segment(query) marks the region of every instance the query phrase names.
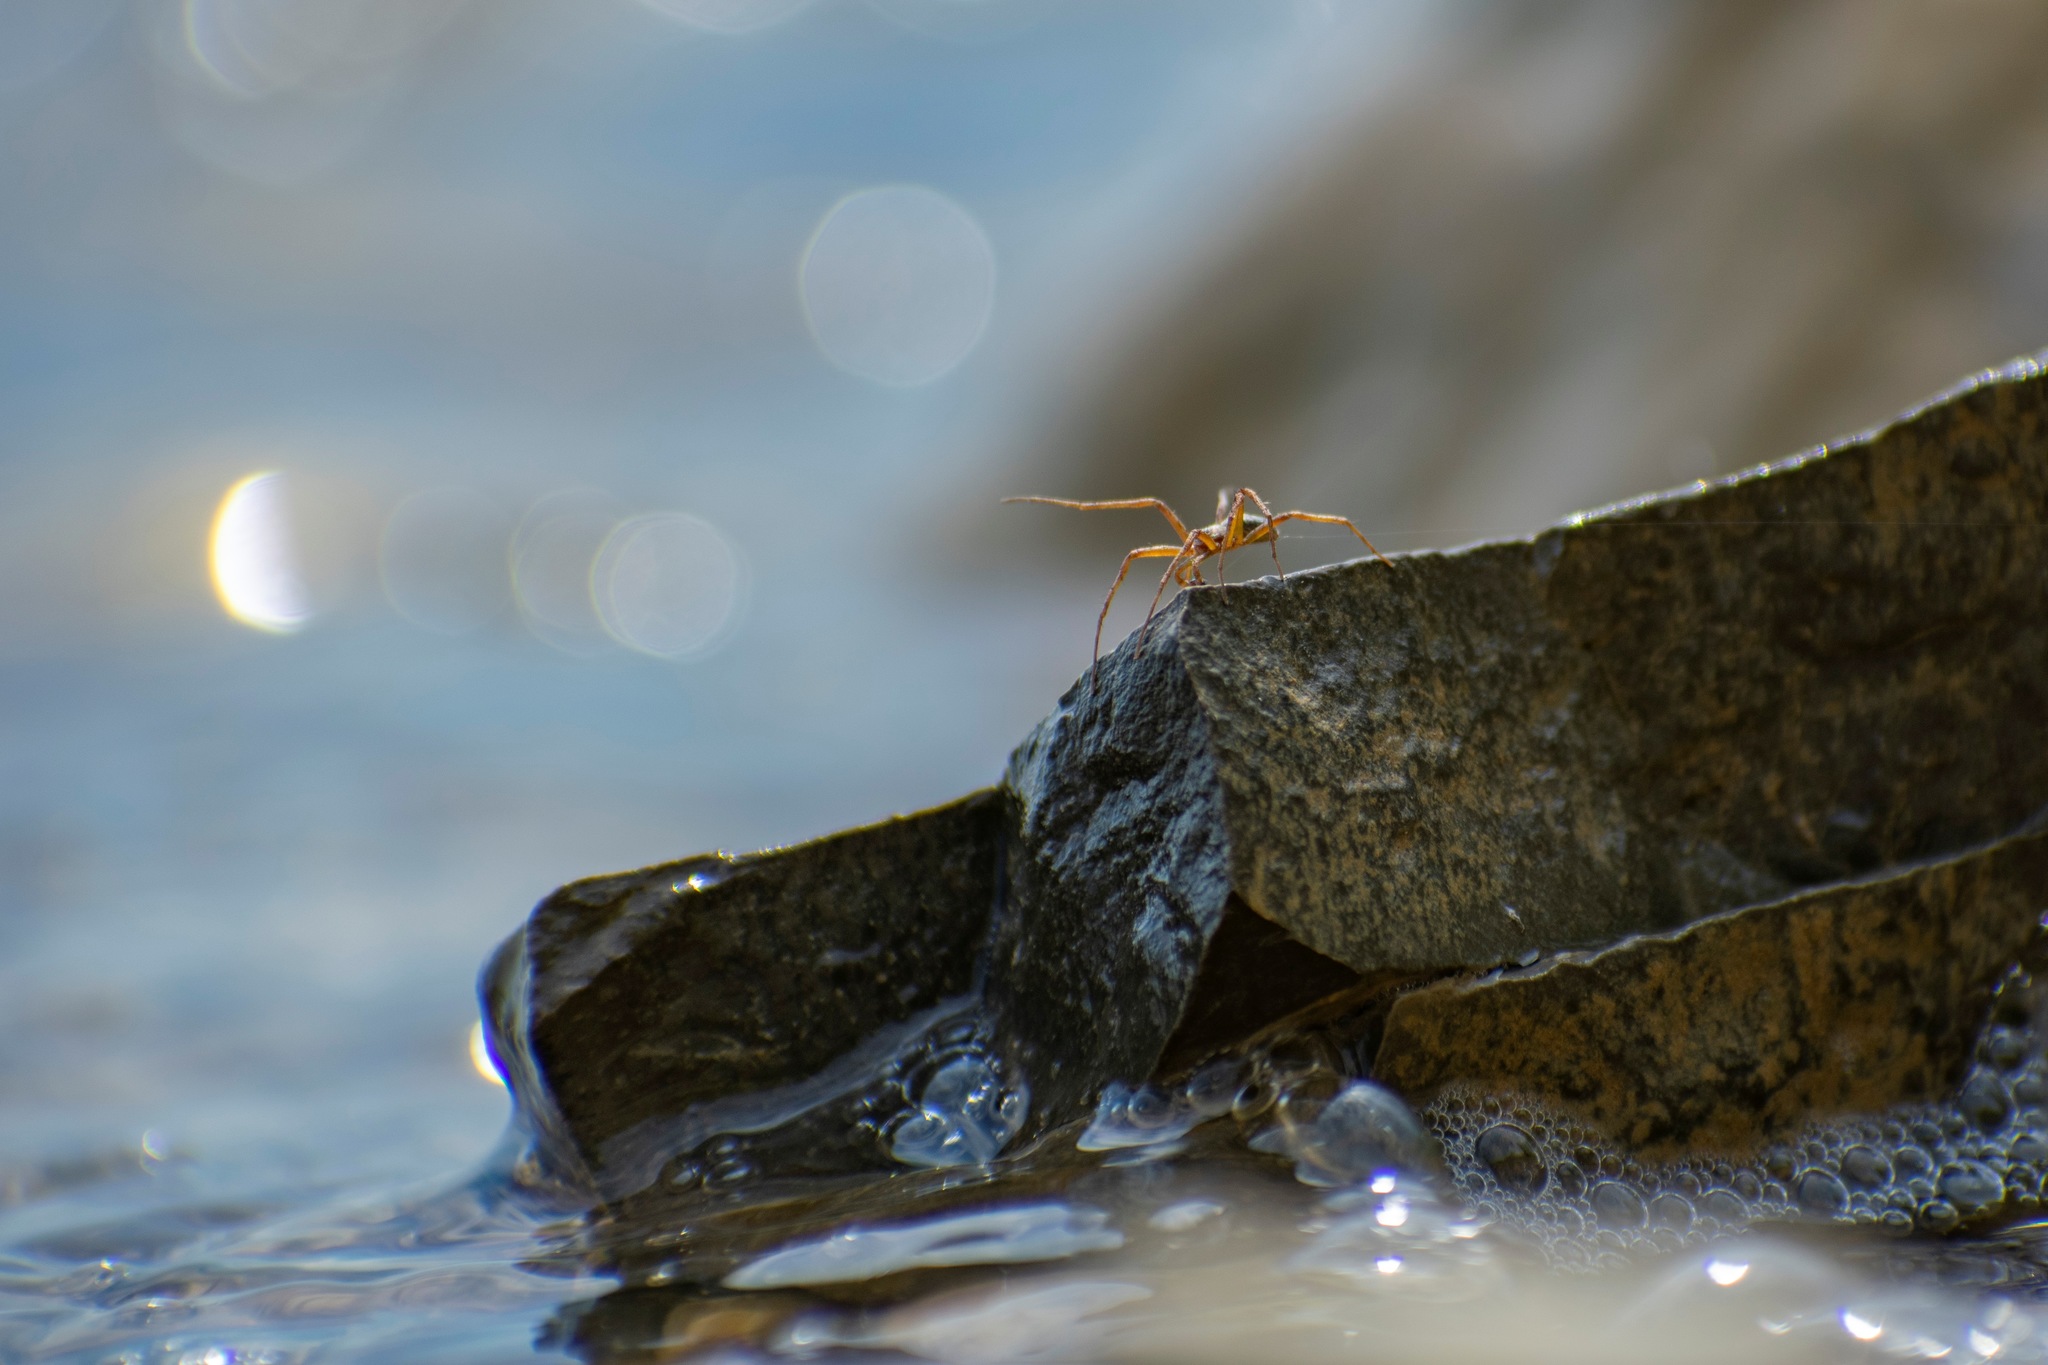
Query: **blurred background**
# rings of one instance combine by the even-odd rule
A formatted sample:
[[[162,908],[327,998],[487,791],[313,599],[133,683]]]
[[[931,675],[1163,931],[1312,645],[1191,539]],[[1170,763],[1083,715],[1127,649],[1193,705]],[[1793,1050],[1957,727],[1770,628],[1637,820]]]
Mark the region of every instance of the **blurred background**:
[[[1252,483],[1275,504],[1350,515],[1387,551],[1528,533],[1574,510],[1768,460],[1862,427],[2048,338],[2048,16],[2034,0],[1497,0],[4,0],[0,54],[0,1195],[48,1188],[52,1156],[136,1141],[296,1170],[423,1172],[478,1157],[502,1123],[503,1099],[467,1058],[474,970],[538,897],[563,880],[713,849],[769,847],[944,800],[994,780],[1008,750],[1087,664],[1096,612],[1123,548],[1160,538],[1157,518],[999,505],[1000,495],[1163,496],[1205,520],[1219,483]],[[1343,533],[1288,542],[1290,569],[1350,556]],[[1141,616],[1149,582],[1112,617],[1112,637]]]

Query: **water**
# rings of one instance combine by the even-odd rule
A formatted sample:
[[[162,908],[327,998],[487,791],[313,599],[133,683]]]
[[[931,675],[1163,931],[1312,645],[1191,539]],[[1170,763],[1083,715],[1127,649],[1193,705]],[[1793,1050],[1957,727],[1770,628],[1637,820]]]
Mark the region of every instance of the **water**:
[[[1262,175],[1412,52],[1424,4],[1359,7],[1216,0],[1140,5],[824,0],[746,36],[669,22],[746,5],[17,0],[0,11],[0,1359],[94,1363],[868,1358],[1333,1359],[2014,1356],[2036,1349],[2037,1230],[1970,1222],[1991,1189],[2032,1197],[2035,1063],[1988,1039],[1985,1083],[1955,1107],[1815,1133],[1782,1171],[1633,1170],[1556,1116],[1472,1107],[1404,1116],[1313,1043],[1107,1094],[1092,1121],[1025,1147],[1032,1081],[968,1035],[931,1038],[870,1076],[878,1106],[844,1121],[895,1170],[868,1180],[781,1181],[773,1132],[715,1134],[671,1172],[679,1210],[646,1226],[593,1225],[506,1140],[506,1097],[469,1059],[476,967],[535,900],[567,879],[718,848],[763,848],[948,799],[981,784],[1083,666],[1110,559],[1075,558],[1029,531],[995,544],[1000,493],[1075,491],[1007,483],[1067,401],[1056,376],[1101,366],[1085,346],[1271,191]],[[983,231],[996,260],[906,339],[861,322],[816,231],[852,193],[923,184]],[[1894,1192],[1929,1229],[1954,1212],[1962,1237],[1883,1239]],[[223,521],[245,552],[207,556]],[[1732,1232],[1759,1214],[1797,1235]]]
[[[627,1288],[563,1308],[556,1339],[588,1359],[808,1360],[846,1350],[931,1360],[1554,1359],[2048,1359],[2048,1227],[2018,1165],[2042,1147],[2039,1111],[2012,1106],[2043,1071],[2030,979],[2010,978],[1971,1074],[1948,1101],[1814,1123],[1746,1161],[1640,1161],[1530,1100],[1453,1090],[1416,1113],[1381,1086],[1343,1074],[1342,1041],[1310,1032],[1215,1061],[1170,1084],[1107,1086],[1094,1116],[987,1162],[859,1180],[767,1182],[750,1194],[702,1197],[582,1230],[574,1245],[618,1270]],[[1923,1217],[1896,1227],[1893,1196],[1970,1204],[1978,1235],[1925,1239],[1953,1225]],[[1899,1154],[1926,1142],[1935,1184],[1921,1191]],[[1988,1098],[1985,1066],[1996,1069],[2005,1106]]]
[[[1111,1084],[1088,1119],[1029,1138],[1030,1079],[991,1049],[970,1008],[936,1011],[925,1032],[867,1060],[866,1107],[829,1097],[782,1126],[823,1142],[835,1122],[896,1162],[867,1176],[786,1177],[776,1128],[700,1138],[672,1164],[700,1174],[615,1219],[594,1221],[533,1162],[515,1124],[488,1155],[462,1144],[503,1123],[502,1101],[482,1077],[427,1064],[350,1086],[324,1111],[301,1094],[222,1112],[217,1123],[7,1167],[0,1180],[0,1359],[74,1362],[659,1360],[908,1359],[943,1360],[1546,1359],[2048,1359],[2048,1220],[2038,1220],[2047,1081],[2032,978],[2016,971],[2002,986],[1967,1076],[1946,1100],[1814,1122],[1748,1159],[1643,1161],[1531,1098],[1452,1089],[1418,1111],[1353,1073],[1344,1039],[1319,1031],[1285,1036],[1150,1085]]]

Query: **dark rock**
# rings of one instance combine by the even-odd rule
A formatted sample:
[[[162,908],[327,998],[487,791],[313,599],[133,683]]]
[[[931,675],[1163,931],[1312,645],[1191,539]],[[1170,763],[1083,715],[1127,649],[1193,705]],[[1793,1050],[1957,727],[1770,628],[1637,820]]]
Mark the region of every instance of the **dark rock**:
[[[954,804],[774,852],[741,857],[713,855],[570,884],[551,894],[494,957],[483,983],[492,1047],[550,1168],[611,1198],[644,1187],[671,1156],[688,1153],[713,1135],[759,1131],[870,1082],[879,1055],[970,994],[997,886],[1001,801],[985,791]]]
[[[1047,1102],[1068,1111],[1105,1078],[1143,1078],[1166,1056],[1234,898],[1311,951],[1377,982],[1516,961],[1532,952],[1602,943],[1987,842],[2020,827],[2048,793],[2048,396],[2039,364],[2027,361],[1866,437],[1721,482],[1588,515],[1531,539],[1186,592],[1072,690],[1013,758],[1006,779],[1017,821],[1006,855],[1010,892],[994,939],[989,995]]]
[[[1873,1113],[1903,1101],[1946,1096],[1964,1072],[1999,978],[2034,941],[2048,884],[2048,836],[2030,835],[1961,857],[1715,916],[1670,934],[1640,937],[1590,955],[1564,955],[1533,970],[1479,981],[1437,982],[1402,996],[1388,1012],[1373,1074],[1412,1101],[1424,1101],[1453,1081],[1562,1103],[1609,1135],[1646,1154],[1750,1149],[1808,1119],[1839,1113]]]
[[[564,887],[499,954],[487,980],[493,1041],[547,1164],[616,1201],[715,1136],[710,1165],[670,1177],[722,1188],[756,1170],[745,1136],[819,1113],[820,1134],[887,1123],[859,1090],[945,1010],[974,1010],[975,1046],[1028,1082],[1036,1130],[1083,1115],[1104,1085],[1186,1065],[1300,1010],[1348,1009],[1367,1053],[1395,993],[1432,979],[1680,927],[1746,905],[1836,905],[1794,892],[1962,852],[2014,832],[2048,794],[2048,379],[2030,362],[1985,379],[1867,437],[1722,482],[1591,514],[1530,539],[1185,592],[1073,689],[1012,757],[1001,792],[769,855],[700,859]],[[1826,1107],[1938,1084],[1983,970],[2008,943],[2002,918],[1955,944],[1924,928],[1922,968],[1856,929],[1798,962],[1893,964],[1841,998],[1905,1010],[1831,1081],[1818,1053],[1767,1085],[1767,1037],[1813,1047],[1831,1025],[1817,1017],[1757,1015],[1741,1055],[1758,1103]],[[1675,1072],[1631,1073],[1589,1033],[1586,1066],[1611,1068],[1607,1102],[1637,1141],[1656,1143],[1737,1124],[1705,1072],[1689,1109]],[[1450,1075],[1469,1053],[1451,1033],[1418,1033],[1431,1002],[1469,997],[1442,986],[1403,997],[1381,1053],[1408,1085]],[[888,1164],[882,1144],[790,1140],[851,1168]],[[1900,885],[1935,888],[1979,872],[1920,871]],[[1648,1003],[1675,984],[1656,974],[1626,984]],[[1893,893],[1861,886],[1833,894],[1877,906]],[[892,1103],[919,1102],[910,1062]]]

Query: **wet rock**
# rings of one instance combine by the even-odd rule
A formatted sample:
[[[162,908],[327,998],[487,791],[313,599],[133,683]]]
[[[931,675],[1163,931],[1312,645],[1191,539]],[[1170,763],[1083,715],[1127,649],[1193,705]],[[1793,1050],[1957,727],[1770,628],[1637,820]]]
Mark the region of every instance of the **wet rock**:
[[[651,1187],[728,1191],[763,1170],[814,1172],[987,1161],[1013,1140],[1089,1114],[1104,1087],[1187,1066],[1300,1010],[1352,1012],[1357,1053],[1370,1053],[1394,995],[1431,979],[1672,930],[1750,905],[1838,935],[1753,968],[1785,984],[1784,1013],[1736,1020],[1745,1036],[1687,1083],[1661,1053],[1601,1060],[1607,1091],[1630,1140],[1652,1144],[1734,1132],[1736,1103],[1825,1106],[1938,1086],[1994,956],[2011,957],[2010,896],[1972,909],[1954,888],[2034,849],[1935,871],[1801,899],[1799,891],[1963,853],[2024,827],[2048,792],[2048,381],[2031,361],[1990,377],[1867,437],[1724,481],[1586,516],[1532,538],[1184,593],[1073,688],[1012,757],[1000,791],[771,855],[702,858],[563,888],[497,956],[486,980],[493,1042],[547,1164],[614,1200]],[[1423,1085],[1464,1056],[1453,1030],[1422,1028],[1439,986],[1400,999],[1403,1044],[1379,1048],[1404,1085]],[[1645,1010],[1705,1007],[1655,973],[1633,984]],[[1956,924],[1938,930],[1912,919],[1916,896],[1954,904]],[[1829,1031],[1891,1009],[1890,1031]],[[1668,951],[1740,930],[1716,920]],[[1837,1035],[1866,1050],[1822,1060]],[[1823,991],[1800,972],[1851,974]]]
[[[1232,905],[1243,905],[1307,951],[1377,982],[1476,967],[1667,928],[1813,886],[1963,850],[2014,831],[2048,799],[2048,515],[2048,381],[2026,361],[1859,439],[1724,481],[1587,515],[1530,539],[1187,592],[1073,689],[1013,757],[1005,780],[1017,822],[1005,856],[1010,890],[994,936],[989,996],[1051,1107],[1071,1110],[1102,1078],[1147,1076],[1168,1052]]]
[[[1675,932],[1639,937],[1596,953],[1565,955],[1528,970],[1475,981],[1442,981],[1403,995],[1388,1012],[1373,1075],[1414,1102],[1425,1102],[1450,1085],[1559,1103],[1608,1136],[1643,1155],[1749,1150],[1819,1116],[1878,1111],[1956,1092],[2001,976],[2035,941],[2048,882],[2048,835],[2004,840],[1984,851],[1718,915]],[[1880,1154],[1856,1146],[1840,1162],[1843,1176],[1868,1187],[1891,1175]],[[1835,1175],[1795,1185],[1800,1200],[1847,1201]],[[2006,1100],[1990,1078],[1975,1083],[1997,1094],[2001,1124]],[[1975,1190],[1966,1171],[1954,1181],[1967,1194]]]
[[[611,1198],[645,1187],[671,1158],[693,1152],[711,1137],[770,1129],[868,1084],[887,1052],[968,1000],[997,885],[1002,802],[985,791],[953,804],[780,851],[741,857],[713,855],[570,884],[551,894],[494,957],[483,982],[492,1047],[550,1168]]]

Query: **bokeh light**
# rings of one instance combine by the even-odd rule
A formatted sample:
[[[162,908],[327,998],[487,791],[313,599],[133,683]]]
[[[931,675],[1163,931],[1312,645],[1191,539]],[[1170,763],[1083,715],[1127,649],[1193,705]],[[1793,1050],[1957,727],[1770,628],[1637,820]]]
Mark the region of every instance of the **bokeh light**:
[[[744,576],[741,559],[728,540],[708,522],[685,513],[668,512],[638,516],[619,525],[606,540],[593,565],[592,582],[599,615],[610,636],[629,648],[660,657],[679,658],[703,654],[726,638],[742,604]]]
[[[812,0],[641,0],[650,9],[695,28],[727,35],[750,33],[784,22],[809,6]]]
[[[387,600],[403,617],[427,629],[446,634],[462,634],[477,629],[504,614],[512,603],[507,551],[511,528],[509,515],[488,496],[468,488],[452,487],[420,491],[403,500],[385,522],[378,565]]]
[[[182,0],[183,38],[194,64],[226,92],[248,100],[304,88],[332,96],[366,82],[382,82],[388,69],[448,22],[463,0]]]
[[[885,386],[914,387],[939,379],[957,367],[975,347],[987,326],[995,295],[997,263],[990,241],[972,215],[948,197],[923,186],[901,185],[861,190],[840,200],[824,217],[805,251],[799,277],[805,314],[818,346],[835,365]]]
[[[468,1055],[472,1068],[483,1079],[501,1088],[505,1087],[505,1080],[490,1051],[483,1021],[479,1020],[472,1024],[468,1037]]]
[[[98,35],[117,7],[118,0],[10,0],[0,7],[0,91],[29,86],[56,74],[84,51]]]
[[[254,473],[236,482],[221,499],[211,530],[209,558],[212,582],[220,604],[232,618],[253,628],[275,633],[291,633],[309,622],[314,612],[297,551],[285,475],[274,471]]]
[[[514,536],[511,551],[511,576],[516,601],[530,630],[543,641],[572,653],[589,653],[607,647],[612,639],[599,618],[592,592],[592,569],[600,550],[629,511],[619,500],[597,489],[563,489],[539,499],[531,506]]]

